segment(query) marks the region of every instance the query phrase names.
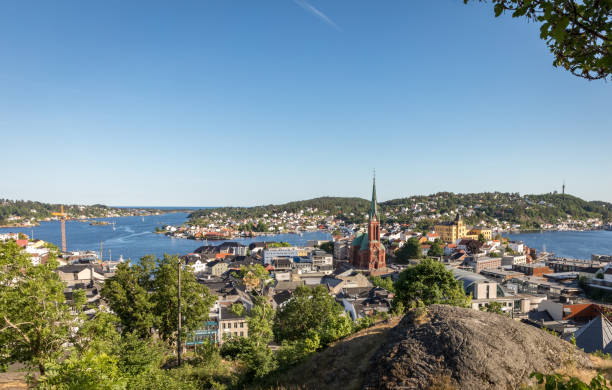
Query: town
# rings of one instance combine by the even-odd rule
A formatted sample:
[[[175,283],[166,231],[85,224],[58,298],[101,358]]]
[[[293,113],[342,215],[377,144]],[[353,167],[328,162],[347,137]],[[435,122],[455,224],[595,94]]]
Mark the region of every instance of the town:
[[[430,232],[417,232],[402,228],[398,223],[381,226],[382,215],[377,202],[374,183],[366,224],[341,224],[330,216],[321,227],[335,231],[331,240],[310,241],[307,246],[296,247],[283,242],[260,241],[245,245],[230,241],[215,245],[205,245],[179,257],[183,270],[192,274],[216,298],[204,327],[192,329],[184,343],[184,349],[210,342],[221,345],[230,337],[249,337],[248,317],[256,299],[263,297],[273,310],[281,309],[291,300],[297,288],[320,286],[332,296],[353,322],[381,320],[394,312],[394,284],[404,270],[425,261],[434,261],[442,264],[460,282],[473,310],[491,310],[537,327],[554,331],[562,338],[568,339],[577,334],[576,345],[588,352],[612,350],[612,343],[599,333],[612,331],[612,326],[605,314],[611,310],[607,303],[612,296],[612,255],[596,255],[584,260],[560,258],[503,237],[501,231],[479,226],[467,226],[459,213],[452,221],[437,223]],[[106,307],[101,293],[105,280],[113,277],[118,265],[124,261],[101,261],[97,251],[58,253],[60,265],[55,271],[66,286],[64,293],[68,300],[77,289],[85,289],[88,303]],[[0,241],[14,240],[30,257],[33,265],[44,263],[50,254],[59,249],[40,240],[30,240],[23,234],[0,234]],[[271,225],[281,223],[294,229],[303,226],[318,229],[319,216],[313,217],[316,209],[304,213],[273,215],[263,222]]]
[[[381,209],[382,239],[390,249],[396,249],[401,242],[400,237],[414,232],[425,233],[436,230],[439,222],[451,222],[457,215],[474,226],[489,230],[494,234],[534,230],[543,231],[576,231],[612,229],[612,224],[608,221],[611,211],[604,206],[597,206],[565,194],[564,189],[562,193],[553,193],[549,195],[524,195],[501,193],[463,194],[442,193],[431,195],[391,200],[383,203]],[[178,238],[201,240],[223,240],[288,233],[298,234],[313,231],[325,231],[335,236],[352,234],[365,229],[367,218],[367,201],[360,199],[330,198],[321,198],[308,201],[290,203],[285,205],[258,207],[247,210],[236,208],[219,208],[199,210],[193,213],[188,221],[181,226],[168,225],[157,228],[155,232]]]

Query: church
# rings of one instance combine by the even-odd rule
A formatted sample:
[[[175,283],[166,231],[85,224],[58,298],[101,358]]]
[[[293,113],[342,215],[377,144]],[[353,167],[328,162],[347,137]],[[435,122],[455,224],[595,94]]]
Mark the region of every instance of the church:
[[[378,270],[386,267],[385,257],[386,253],[385,249],[380,240],[380,218],[377,206],[375,178],[373,180],[372,198],[369,216],[367,234],[362,233],[355,238],[351,244],[349,258],[353,266],[358,269],[367,269],[371,271]]]

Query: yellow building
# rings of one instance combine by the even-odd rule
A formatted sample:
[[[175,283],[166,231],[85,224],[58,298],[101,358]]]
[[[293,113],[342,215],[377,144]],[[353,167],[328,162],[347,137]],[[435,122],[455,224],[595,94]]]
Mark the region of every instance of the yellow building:
[[[480,234],[482,234],[486,240],[491,240],[492,236],[491,229],[473,228],[469,230],[462,220],[460,215],[458,214],[453,222],[446,222],[435,225],[434,230],[439,234],[442,241],[453,243],[460,239],[471,239],[478,240]]]
[[[475,238],[477,239],[482,234],[484,238],[488,241],[492,240],[492,231],[489,229],[474,227],[466,234],[477,237]]]
[[[458,214],[454,221],[450,222],[444,222],[434,226],[435,231],[440,235],[440,239],[445,242],[450,242],[454,243],[460,238],[466,237],[467,232],[467,228],[464,224],[459,214]]]

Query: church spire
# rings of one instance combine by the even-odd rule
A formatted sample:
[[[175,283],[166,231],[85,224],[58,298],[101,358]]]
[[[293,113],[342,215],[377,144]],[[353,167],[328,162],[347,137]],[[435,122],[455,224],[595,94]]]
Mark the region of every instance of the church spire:
[[[373,182],[372,197],[370,215],[369,214],[370,221],[375,215],[377,219],[379,219],[377,207],[376,189],[375,176],[375,170],[374,173]]]

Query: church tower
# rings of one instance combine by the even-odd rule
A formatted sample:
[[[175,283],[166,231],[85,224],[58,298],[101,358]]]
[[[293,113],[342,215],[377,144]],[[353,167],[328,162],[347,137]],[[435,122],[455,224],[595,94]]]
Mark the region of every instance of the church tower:
[[[373,271],[381,269],[386,267],[385,256],[386,258],[386,251],[380,240],[380,217],[377,204],[375,177],[373,180],[372,197],[368,221],[367,234],[362,234],[356,237],[351,244],[350,253],[350,258],[352,265],[359,269],[366,269]]]
[[[368,223],[368,237],[369,241],[380,241],[380,223],[377,206],[376,191],[375,176],[373,179],[372,197]]]

